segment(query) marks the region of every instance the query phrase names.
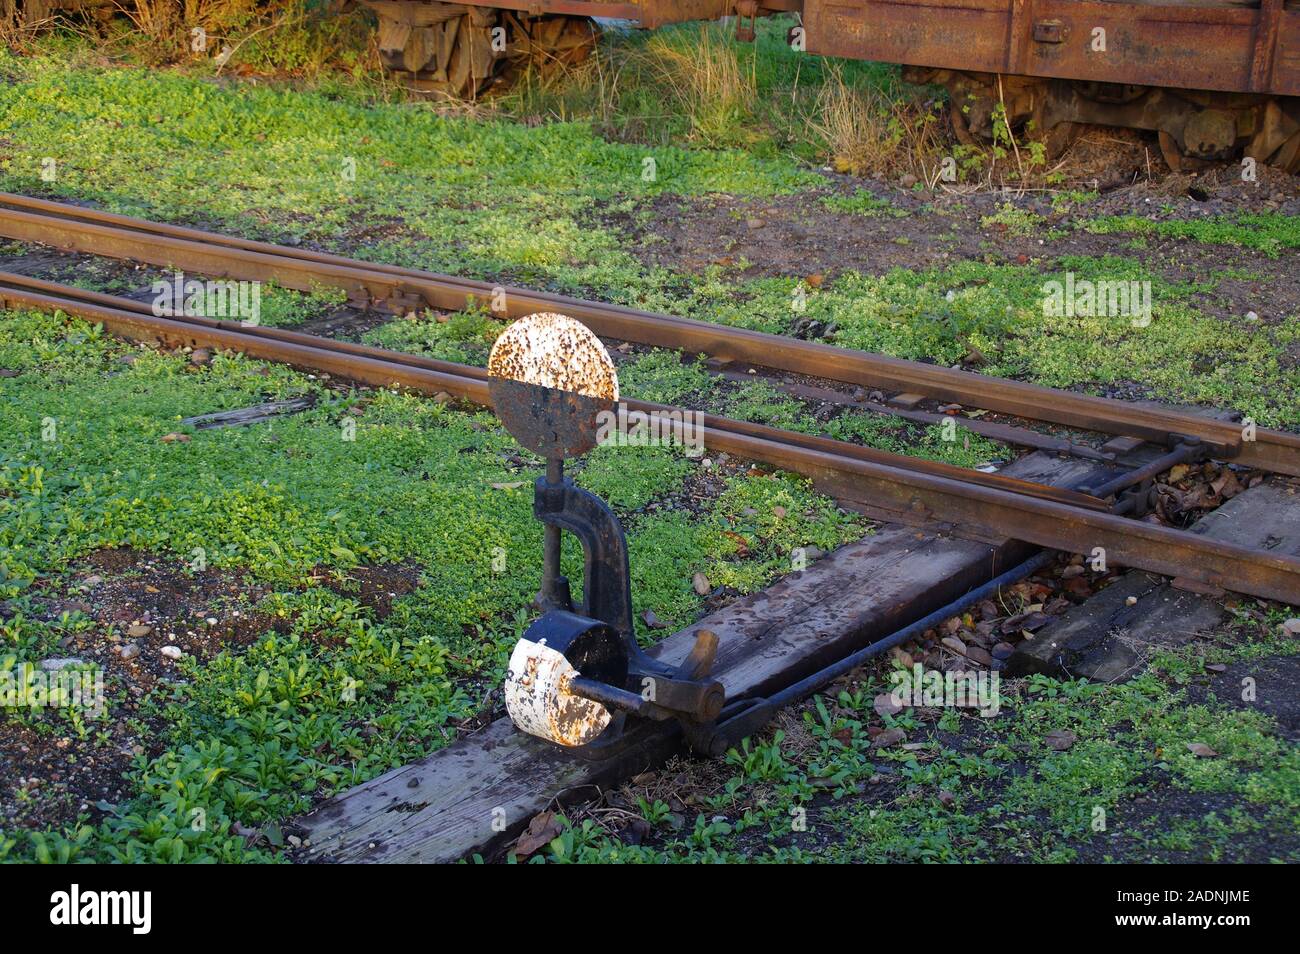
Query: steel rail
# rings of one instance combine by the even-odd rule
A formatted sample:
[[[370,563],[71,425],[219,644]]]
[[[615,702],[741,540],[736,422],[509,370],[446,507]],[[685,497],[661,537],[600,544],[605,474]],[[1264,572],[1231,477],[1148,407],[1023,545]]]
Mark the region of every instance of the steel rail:
[[[1207,539],[1203,536],[1033,496],[733,432],[715,431],[712,436],[742,456],[805,474],[828,493],[908,516],[948,522],[990,537],[1016,540],[1087,555],[1100,546],[1114,565],[1133,567],[1300,606],[1300,559]],[[135,340],[227,348],[260,358],[284,362],[380,387],[404,387],[425,393],[454,392],[485,406],[492,406],[486,381],[388,360],[253,334],[235,324],[203,319],[174,320],[28,290],[0,289],[0,304],[47,308],[102,322],[110,331]]]
[[[1140,407],[1122,402],[781,336],[533,291],[237,238],[39,199],[0,193],[0,235],[72,250],[119,257],[216,276],[273,282],[306,292],[324,285],[344,290],[355,303],[378,303],[397,310],[424,305],[449,311],[464,308],[470,299],[491,302],[498,292],[504,293],[505,317],[517,317],[539,310],[558,310],[581,321],[599,335],[880,389],[912,392],[973,407],[1105,433],[1137,437],[1168,447],[1182,437],[1195,437],[1208,446],[1211,456],[1283,474],[1300,476],[1300,435],[1256,427],[1253,440],[1246,440],[1242,425],[1172,410]]]
[[[883,463],[1101,511],[1110,510],[1103,498],[1069,489],[958,467],[949,464],[898,455],[851,443],[703,413],[699,419],[707,445],[726,452],[733,449],[723,434],[734,433],[782,444],[791,444],[845,457]],[[471,381],[486,382],[489,374],[482,368],[298,332],[188,316],[172,316],[164,320],[208,327],[232,328],[252,336],[370,358],[425,369]],[[22,301],[20,288],[36,292],[48,297],[29,301],[49,307],[53,301],[62,300],[67,311],[79,301],[154,318],[151,308],[136,300],[68,286],[38,278],[0,271],[0,296],[12,289],[11,298]],[[654,416],[673,425],[674,435],[683,438],[686,409],[628,398],[621,402],[628,410]],[[448,392],[480,403],[477,391],[467,384]]]

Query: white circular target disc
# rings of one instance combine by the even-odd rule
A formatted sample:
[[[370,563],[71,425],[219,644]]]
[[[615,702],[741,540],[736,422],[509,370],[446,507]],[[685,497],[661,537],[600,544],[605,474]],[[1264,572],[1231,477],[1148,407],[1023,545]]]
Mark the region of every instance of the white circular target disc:
[[[511,324],[495,341],[488,360],[488,372],[491,376],[616,402],[619,396],[617,375],[614,363],[599,338],[579,321],[558,313],[533,313]]]

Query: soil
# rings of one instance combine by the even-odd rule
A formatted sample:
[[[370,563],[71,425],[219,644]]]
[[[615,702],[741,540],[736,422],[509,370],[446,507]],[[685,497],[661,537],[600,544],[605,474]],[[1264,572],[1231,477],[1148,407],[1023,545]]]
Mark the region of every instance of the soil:
[[[1211,694],[1220,702],[1231,707],[1261,711],[1276,721],[1280,736],[1294,742],[1300,741],[1300,695],[1295,690],[1300,681],[1300,654],[1242,661],[1229,666],[1222,673],[1213,673],[1206,683],[1189,687],[1189,697],[1199,703]]]
[[[1150,236],[1142,248],[1127,234],[1091,234],[1074,227],[1079,221],[1100,216],[1133,214],[1148,218],[1193,220],[1211,215],[1274,212],[1300,215],[1300,179],[1262,167],[1256,182],[1243,182],[1229,169],[1137,182],[1060,212],[1052,207],[1053,192],[967,194],[946,190],[904,189],[898,185],[826,173],[826,186],[816,192],[764,199],[723,196],[687,199],[667,194],[654,199],[650,217],[612,216],[605,223],[629,234],[632,251],[648,265],[699,273],[711,266],[724,266],[732,278],[801,277],[819,283],[847,270],[877,276],[896,268],[915,270],[948,266],[964,260],[1051,267],[1062,256],[1114,256],[1138,261],[1167,281],[1195,283],[1234,267],[1250,277],[1223,278],[1212,291],[1194,295],[1196,304],[1210,314],[1239,319],[1253,310],[1263,322],[1278,322],[1300,310],[1300,280],[1286,255],[1272,259],[1257,250]],[[904,215],[833,212],[822,205],[820,199],[866,190]],[[1009,204],[1044,219],[1023,235],[981,221]]]
[[[161,754],[166,728],[147,704],[150,695],[186,681],[182,660],[191,656],[203,663],[222,651],[237,652],[270,631],[287,632],[290,621],[256,611],[256,605],[274,590],[237,571],[210,569],[192,572],[177,560],[126,549],[101,549],[91,554],[65,576],[36,584],[36,619],[54,620],[64,613],[80,613],[93,621],[93,627],[65,638],[46,658],[71,658],[93,664],[102,670],[107,719],[87,721],[88,731],[81,735],[57,713],[21,724],[11,719],[0,734],[0,819],[15,827],[40,829],[72,823],[82,816],[93,822],[134,790],[125,778],[137,761]],[[356,567],[343,579],[321,572],[319,581],[358,600],[380,618],[390,614],[393,600],[416,587],[421,569],[413,564]],[[163,654],[163,647],[176,647],[179,658]],[[130,644],[138,653],[122,652]]]

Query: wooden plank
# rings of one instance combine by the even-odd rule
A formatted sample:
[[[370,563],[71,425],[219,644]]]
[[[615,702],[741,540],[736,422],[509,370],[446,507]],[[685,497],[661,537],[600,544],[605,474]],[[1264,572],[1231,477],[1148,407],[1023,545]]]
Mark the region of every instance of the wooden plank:
[[[183,419],[180,424],[193,426],[198,430],[250,425],[262,422],[278,416],[296,413],[312,408],[317,403],[314,394],[305,397],[273,402],[269,402],[237,409],[203,414]]]
[[[784,686],[938,608],[1026,556],[1031,549],[1020,543],[989,544],[889,525],[761,591],[740,600],[660,642],[651,653],[673,663],[685,658],[698,629],[711,628],[721,639],[715,671],[730,697],[766,693]],[[555,802],[574,801],[605,785],[656,764],[675,750],[675,741],[656,730],[613,763],[588,762],[516,731],[504,718],[454,744],[331,799],[295,824],[309,860],[343,862],[445,862],[504,847],[536,813]],[[1015,476],[1076,487],[1098,476],[1097,464],[1032,454],[1006,469]]]

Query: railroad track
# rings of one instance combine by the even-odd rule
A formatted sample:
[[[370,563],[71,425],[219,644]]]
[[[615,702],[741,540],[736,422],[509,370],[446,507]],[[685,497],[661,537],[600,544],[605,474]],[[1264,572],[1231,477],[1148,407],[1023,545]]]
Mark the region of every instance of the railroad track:
[[[0,192],[0,235],[63,249],[110,256],[217,277],[271,282],[305,292],[328,286],[344,291],[356,306],[379,306],[400,313],[422,307],[460,311],[472,302],[500,305],[495,315],[513,319],[538,311],[556,311],[577,319],[601,336],[885,391],[905,392],[1027,419],[1113,435],[1141,438],[1158,446],[1171,446],[1179,437],[1194,437],[1207,446],[1214,457],[1276,473],[1300,477],[1300,435],[1257,427],[1253,440],[1246,440],[1239,425],[1167,409],[1151,408],[813,342],[551,294],[260,242]]]
[[[1104,548],[1109,561],[1209,586],[1300,604],[1300,560],[1257,550],[1214,543],[1196,534],[1129,519],[1123,514],[1142,511],[1140,494],[1153,478],[1181,462],[1214,457],[1285,474],[1300,474],[1300,437],[1260,428],[1254,441],[1245,440],[1239,425],[1177,412],[1147,408],[809,342],[507,287],[505,310],[511,317],[538,310],[563,311],[604,336],[714,355],[860,385],[901,388],[972,406],[1114,434],[1143,438],[1169,450],[1152,462],[1085,491],[1065,489],[879,451],[844,442],[711,415],[702,418],[706,447],[805,475],[824,493],[888,521],[944,526],[987,538],[1009,538],[1078,554]],[[192,271],[215,277],[270,281],[305,290],[333,284],[359,304],[386,304],[401,312],[417,304],[446,309],[462,308],[499,290],[481,283],[288,248],[0,193],[0,234],[17,239]],[[486,370],[292,331],[197,317],[158,317],[142,302],[8,273],[0,277],[0,298],[6,305],[60,311],[98,322],[122,337],[168,345],[225,348],[378,387],[400,387],[427,394],[442,392],[490,408]],[[656,416],[679,430],[683,409],[627,400],[628,409]]]
[[[1300,560],[1253,549],[1216,543],[1197,534],[1125,518],[1132,499],[1122,492],[1183,461],[1205,454],[1205,445],[1184,442],[1147,465],[1125,473],[1087,493],[895,455],[848,443],[710,415],[703,415],[704,446],[806,475],[823,492],[894,522],[940,524],[982,537],[1016,539],[1049,548],[1087,554],[1101,546],[1112,563],[1300,605]],[[398,387],[430,395],[443,392],[488,408],[493,405],[484,369],[289,331],[196,317],[158,317],[141,302],[18,275],[0,274],[0,304],[66,313],[103,324],[109,331],[130,339],[173,347],[185,346],[229,349],[377,387]],[[681,408],[627,400],[628,409],[658,416],[673,426],[683,420]]]

